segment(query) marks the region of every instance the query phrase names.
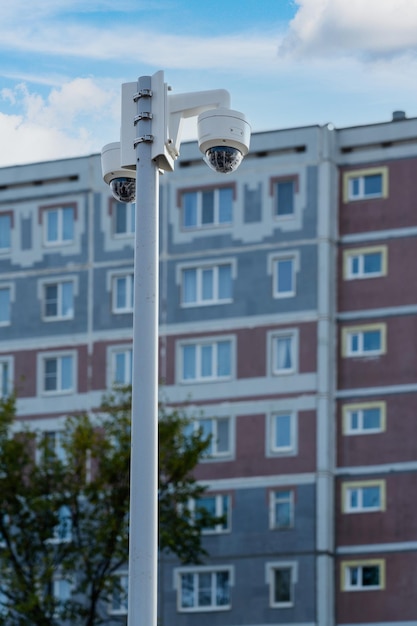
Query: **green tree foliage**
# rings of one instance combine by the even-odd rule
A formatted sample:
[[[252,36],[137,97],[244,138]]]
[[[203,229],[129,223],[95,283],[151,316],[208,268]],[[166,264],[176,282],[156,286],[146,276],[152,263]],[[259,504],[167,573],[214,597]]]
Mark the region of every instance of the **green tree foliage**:
[[[127,566],[128,546],[129,473],[130,457],[130,389],[123,389],[105,397],[99,416],[81,415],[67,418],[62,443],[63,454],[57,454],[50,439],[26,428],[16,429],[14,398],[0,400],[0,626],[52,626],[63,622],[79,626],[94,626],[108,622],[108,603],[119,584],[118,570]],[[198,500],[204,490],[193,478],[192,471],[210,443],[198,430],[190,436],[185,435],[189,421],[178,411],[169,411],[160,405],[159,419],[159,549],[172,551],[183,562],[198,562],[204,554],[201,539],[201,529],[208,521],[203,509],[200,515],[192,515],[188,506],[191,499]],[[62,585],[65,601],[57,601],[56,585]]]

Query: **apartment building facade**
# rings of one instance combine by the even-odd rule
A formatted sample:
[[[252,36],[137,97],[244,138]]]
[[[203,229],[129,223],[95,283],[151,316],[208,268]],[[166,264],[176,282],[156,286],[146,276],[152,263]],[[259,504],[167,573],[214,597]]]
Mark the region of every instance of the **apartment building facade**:
[[[390,124],[372,126],[366,129],[345,129],[339,133],[340,190],[339,195],[338,365],[337,386],[338,422],[336,484],[336,499],[337,623],[413,624],[416,620],[415,593],[413,581],[416,571],[415,512],[408,496],[416,480],[416,359],[414,344],[417,329],[415,278],[411,275],[416,253],[415,181],[417,128],[415,120],[407,120],[399,111]]]
[[[275,623],[324,626],[363,624],[409,626],[417,620],[413,586],[416,558],[414,503],[408,495],[417,477],[414,444],[417,379],[413,341],[417,323],[413,267],[417,221],[413,205],[417,151],[417,120],[402,119],[384,124],[339,130],[317,126],[253,134],[250,153],[235,174],[219,176],[203,165],[196,142],[184,143],[175,171],[160,178],[160,361],[161,395],[168,404],[182,407],[212,439],[209,453],[195,473],[209,491],[201,504],[225,518],[224,524],[206,530],[205,543],[209,556],[202,564],[182,566],[171,555],[160,555],[159,622],[188,626],[199,624],[262,626]],[[114,202],[102,180],[99,155],[0,169],[0,393],[18,389],[18,418],[52,434],[59,448],[59,433],[67,413],[98,408],[103,393],[115,383],[131,382],[134,207]],[[109,614],[119,618],[126,607],[109,605]]]

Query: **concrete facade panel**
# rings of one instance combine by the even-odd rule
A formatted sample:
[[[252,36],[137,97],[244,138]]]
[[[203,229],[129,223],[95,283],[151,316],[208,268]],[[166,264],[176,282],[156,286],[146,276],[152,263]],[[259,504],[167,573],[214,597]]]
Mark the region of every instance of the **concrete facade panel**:
[[[411,235],[388,239],[378,239],[339,247],[339,276],[338,307],[339,312],[373,309],[401,306],[412,306],[416,304],[417,282],[417,277],[414,269],[417,264],[417,237]],[[344,279],[343,264],[343,254],[350,249],[360,250],[369,247],[386,246],[387,254],[387,274],[380,277],[349,280]]]
[[[413,393],[399,393],[388,395],[361,397],[352,397],[347,401],[339,402],[338,425],[337,463],[338,467],[349,467],[414,462],[416,458],[417,423],[416,418],[417,392]],[[343,415],[343,407],[350,404],[357,404],[376,401],[385,403],[385,426],[381,433],[349,435],[344,434]]]
[[[297,245],[283,250],[278,247],[237,253],[234,249],[224,249],[224,257],[236,264],[233,280],[232,302],[224,304],[215,304],[207,306],[181,307],[181,267],[185,260],[187,265],[197,267],[203,263],[211,262],[215,264],[221,262],[222,257],[214,256],[177,257],[175,261],[169,262],[166,267],[161,267],[161,273],[166,273],[165,286],[161,286],[165,308],[164,313],[165,323],[186,323],[224,318],[247,317],[263,314],[288,313],[295,311],[313,310],[317,308],[317,296],[314,276],[317,271],[317,246],[311,245]],[[295,280],[296,284],[296,293],[293,297],[277,298],[273,297],[273,258],[280,254],[294,255],[296,266]]]
[[[162,595],[161,609],[163,610],[162,621],[172,621],[171,616],[175,614],[175,626],[224,626],[232,626],[245,623],[255,625],[285,623],[283,624],[315,623],[316,606],[314,588],[310,583],[315,574],[314,555],[308,554],[289,559],[284,555],[271,554],[267,556],[229,561],[222,559],[212,559],[210,563],[222,565],[232,565],[234,569],[234,580],[231,592],[231,609],[223,611],[213,611],[186,613],[177,613],[177,593],[173,588],[175,564],[166,560],[162,568]],[[267,579],[268,563],[287,562],[289,560],[294,563],[297,571],[297,578],[294,584],[294,605],[288,608],[270,608],[269,603],[269,586]]]
[[[195,474],[198,480],[215,480],[219,478],[228,478],[302,473],[315,471],[316,463],[316,448],[315,437],[316,417],[313,411],[298,411],[296,417],[297,432],[296,437],[297,442],[295,451],[284,454],[273,456],[269,455],[269,443],[267,439],[267,422],[270,414],[248,415],[241,415],[236,418],[236,451],[234,460],[200,463]]]
[[[367,162],[356,165],[352,168],[341,168],[340,185],[340,198],[343,198],[343,174],[351,169],[358,170],[372,167],[387,166],[389,171],[388,190],[388,197],[354,201],[345,203],[341,201],[340,206],[339,226],[341,236],[355,233],[406,228],[417,226],[417,217],[415,209],[415,203],[417,172],[417,158],[407,158],[409,159],[387,160],[376,162]]]
[[[269,326],[240,329],[215,333],[216,337],[225,334],[234,336],[236,340],[236,375],[237,379],[271,376],[270,347],[270,334],[274,332],[296,331],[298,335],[297,371],[293,374],[284,375],[274,377],[278,379],[293,378],[299,373],[304,374],[316,371],[316,323],[307,323],[290,326]],[[166,385],[171,385],[175,383],[176,362],[179,343],[183,340],[201,339],[210,337],[213,333],[205,332],[203,327],[199,334],[175,335],[166,337],[164,358],[166,362]]]
[[[381,624],[401,622],[409,620],[413,623],[417,622],[417,609],[415,599],[415,581],[417,574],[417,552],[381,553],[370,553],[365,555],[351,555],[338,558],[337,576],[338,590],[336,594],[336,620],[338,624]],[[385,589],[370,591],[341,591],[340,568],[340,562],[352,560],[368,559],[385,559],[385,574],[386,580]]]
[[[394,317],[376,318],[371,320],[372,323],[378,323],[386,324],[386,353],[374,356],[348,357],[341,356],[342,348],[341,329],[370,323],[369,319],[347,324],[339,325],[339,346],[338,385],[339,389],[351,389],[369,387],[383,387],[389,385],[405,385],[417,382],[417,352],[414,347],[417,343],[417,315],[402,315]]]
[[[336,520],[336,541],[339,546],[366,545],[392,543],[414,542],[417,535],[417,518],[415,514],[415,504],[413,498],[409,497],[417,489],[417,470],[412,472],[392,472],[388,474],[355,475],[354,481],[384,480],[386,496],[385,510],[381,511],[357,513],[343,513],[342,490],[344,483],[352,481],[352,476],[340,478],[336,481],[336,509],[338,513]]]

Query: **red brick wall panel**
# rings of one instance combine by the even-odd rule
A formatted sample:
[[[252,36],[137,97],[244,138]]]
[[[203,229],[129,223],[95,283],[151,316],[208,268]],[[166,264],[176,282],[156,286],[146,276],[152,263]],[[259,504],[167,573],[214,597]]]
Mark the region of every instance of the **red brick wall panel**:
[[[338,558],[337,567],[336,620],[338,624],[393,623],[404,621],[417,624],[417,609],[415,585],[417,574],[417,553],[413,552],[394,553],[362,555],[358,556],[349,555],[349,559],[384,558],[386,563],[386,589],[376,591],[340,591],[340,562],[348,559],[344,556]]]
[[[349,234],[379,230],[387,230],[417,226],[417,213],[415,209],[415,199],[417,195],[417,158],[411,158],[375,163],[366,163],[362,169],[381,166],[388,166],[389,174],[389,180],[388,197],[355,201],[343,203],[343,172],[351,170],[358,170],[362,167],[357,165],[347,168],[342,168],[340,178],[340,193],[339,230],[341,236]]]
[[[416,460],[417,425],[417,393],[405,393],[399,394],[350,398],[339,403],[338,411],[337,446],[337,467],[350,466],[362,466],[404,462],[412,462]],[[381,401],[386,402],[386,430],[380,433],[360,435],[344,435],[343,430],[343,405],[368,402]]]

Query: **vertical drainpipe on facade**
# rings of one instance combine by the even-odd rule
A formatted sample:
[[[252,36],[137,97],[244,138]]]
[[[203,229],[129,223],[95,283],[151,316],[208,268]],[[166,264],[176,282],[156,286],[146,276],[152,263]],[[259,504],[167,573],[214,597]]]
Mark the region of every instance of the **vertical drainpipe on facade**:
[[[92,190],[96,187],[94,178],[95,166],[91,156],[88,163],[89,171],[89,190],[86,205],[86,226],[89,240],[88,243],[88,257],[87,262],[88,266],[87,277],[87,347],[88,362],[87,367],[87,392],[89,393],[94,389],[92,377],[93,367],[93,347],[94,341],[93,337],[94,313],[94,270],[93,266],[95,257],[94,243],[94,232],[95,194]],[[103,200],[100,197],[100,207]]]
[[[335,132],[330,125],[319,129],[320,137],[320,146],[318,184],[318,209],[317,224],[318,246],[318,286],[317,371],[317,419],[316,430],[317,452],[316,515],[316,548],[317,552],[316,567],[317,624],[321,626],[334,626],[334,596],[335,592],[334,575],[334,508],[335,420],[334,394],[336,365],[335,338],[335,313],[336,291],[335,258],[337,229],[337,170],[334,159],[335,143]]]

